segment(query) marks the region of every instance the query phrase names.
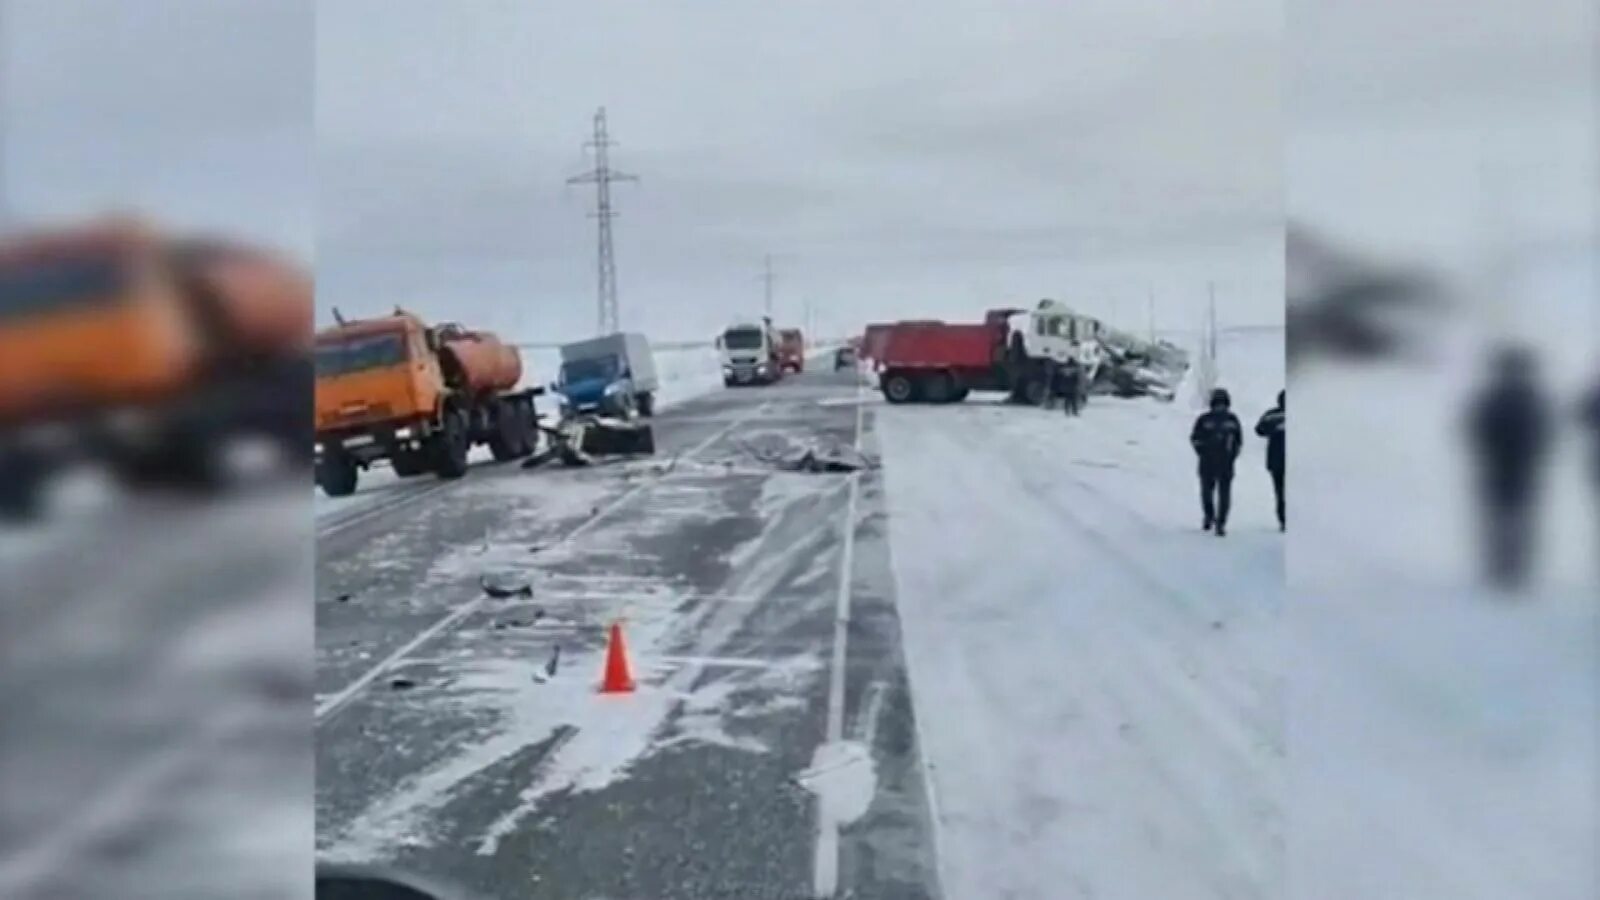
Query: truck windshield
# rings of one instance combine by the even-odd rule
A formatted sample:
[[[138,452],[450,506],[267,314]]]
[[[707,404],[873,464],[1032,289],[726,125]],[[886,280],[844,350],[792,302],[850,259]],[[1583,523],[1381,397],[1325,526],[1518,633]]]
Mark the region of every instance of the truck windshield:
[[[760,349],[763,345],[763,334],[760,329],[750,328],[746,329],[730,329],[724,333],[724,344],[726,348],[736,350],[749,350]]]
[[[333,343],[319,344],[315,352],[317,377],[330,377],[395,365],[403,363],[407,357],[405,340],[401,333],[366,336]]]
[[[102,257],[44,259],[0,267],[0,321],[9,320],[94,305],[108,305],[116,302],[128,284],[128,271],[115,258]]]
[[[570,361],[563,363],[561,372],[563,383],[573,383],[594,380],[612,380],[617,372],[617,361],[615,357],[598,357]]]

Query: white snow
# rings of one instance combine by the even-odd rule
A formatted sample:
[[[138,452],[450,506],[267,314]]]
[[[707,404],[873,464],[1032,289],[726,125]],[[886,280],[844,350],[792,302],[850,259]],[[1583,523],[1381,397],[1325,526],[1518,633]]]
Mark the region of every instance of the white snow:
[[[1285,773],[1282,680],[1282,548],[1257,440],[1241,460],[1229,538],[1203,533],[1188,432],[1194,412],[1183,405],[1095,398],[1082,417],[972,402],[948,407],[882,407],[878,419],[888,497],[891,547],[910,676],[937,811],[942,885],[948,898],[1188,898],[1284,896]],[[1218,358],[1222,375],[1248,428],[1281,387],[1282,334],[1228,336]]]

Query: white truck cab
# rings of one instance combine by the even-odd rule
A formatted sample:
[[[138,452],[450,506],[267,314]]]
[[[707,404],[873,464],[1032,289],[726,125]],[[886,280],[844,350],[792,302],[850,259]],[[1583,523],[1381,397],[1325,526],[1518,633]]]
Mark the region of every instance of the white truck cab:
[[[1019,338],[1027,358],[1035,360],[1052,360],[1059,365],[1071,358],[1076,358],[1091,383],[1106,357],[1101,341],[1104,327],[1096,318],[1077,313],[1058,301],[1045,299],[1033,310],[1013,315],[1010,320],[1014,346]]]
[[[737,322],[728,326],[717,339],[717,343],[725,386],[730,387],[743,384],[770,384],[782,378],[782,368],[780,364],[780,336],[770,321],[765,319],[755,322]]]

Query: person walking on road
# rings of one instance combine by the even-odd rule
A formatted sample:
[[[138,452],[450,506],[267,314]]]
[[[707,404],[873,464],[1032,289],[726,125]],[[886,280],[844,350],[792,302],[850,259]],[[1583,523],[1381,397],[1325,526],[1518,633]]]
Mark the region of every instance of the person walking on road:
[[[1204,522],[1203,528],[1224,537],[1231,504],[1231,488],[1236,460],[1242,448],[1243,438],[1242,424],[1231,410],[1231,398],[1227,390],[1217,387],[1210,395],[1210,409],[1198,417],[1191,432],[1190,442],[1197,456]]]
[[[1271,476],[1274,489],[1277,516],[1281,531],[1286,530],[1285,499],[1285,426],[1286,392],[1281,390],[1277,397],[1277,404],[1262,415],[1255,428],[1255,434],[1267,439],[1266,466]]]
[[[1540,474],[1550,446],[1552,425],[1546,396],[1537,379],[1535,361],[1526,349],[1506,346],[1495,355],[1491,379],[1469,407],[1468,438],[1477,467],[1480,513],[1483,529],[1483,556],[1487,577],[1499,587],[1514,588],[1526,583],[1533,546],[1533,512],[1540,488]]]

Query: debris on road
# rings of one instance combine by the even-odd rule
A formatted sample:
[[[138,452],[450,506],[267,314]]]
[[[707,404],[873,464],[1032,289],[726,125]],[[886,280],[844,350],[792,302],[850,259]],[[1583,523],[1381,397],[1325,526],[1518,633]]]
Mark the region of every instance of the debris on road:
[[[821,474],[843,474],[880,468],[880,461],[850,447],[836,446],[829,448],[819,448],[814,446],[805,448],[798,453],[783,451],[774,452],[746,446],[745,452],[761,463],[782,471]]]
[[[531,585],[525,582],[511,586],[493,584],[486,578],[480,576],[479,582],[481,588],[485,594],[494,599],[507,599],[515,597],[524,597],[531,598],[533,594]]]
[[[413,679],[401,676],[390,679],[389,685],[392,690],[408,690],[415,687],[416,683]]]
[[[335,602],[340,603],[348,603],[352,598],[352,594],[347,593],[343,593],[336,596]]]

